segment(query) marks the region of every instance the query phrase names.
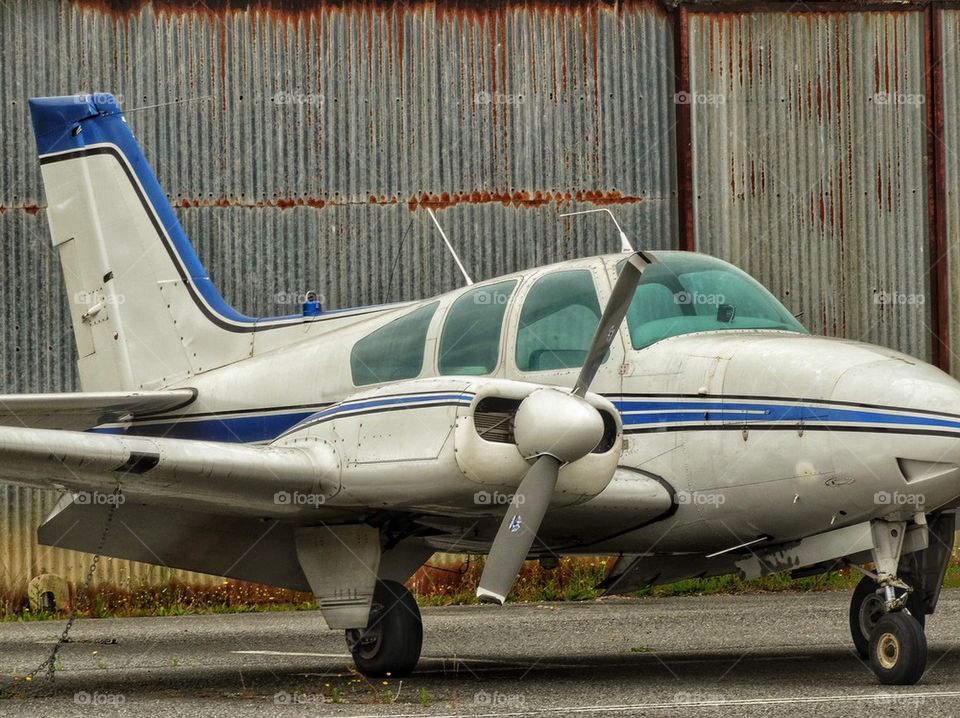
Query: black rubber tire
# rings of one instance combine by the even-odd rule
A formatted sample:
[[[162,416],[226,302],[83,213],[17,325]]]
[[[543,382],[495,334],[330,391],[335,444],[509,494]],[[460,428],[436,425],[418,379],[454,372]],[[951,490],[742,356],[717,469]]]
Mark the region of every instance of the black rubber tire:
[[[861,610],[868,611],[873,618],[862,617],[867,624],[874,625],[883,614],[882,608],[882,600],[876,593],[877,585],[871,578],[864,576],[854,589],[849,609],[849,624],[852,640],[859,655],[865,659],[869,658],[869,648],[870,628],[861,624]],[[923,629],[926,617],[922,600],[918,591],[914,590],[910,595],[907,602],[907,609]],[[866,600],[870,602],[867,607],[862,606]],[[906,583],[915,585],[908,577]]]
[[[871,667],[880,682],[887,685],[912,685],[917,683],[925,671],[927,659],[927,643],[923,629],[913,616],[901,611],[886,614],[877,622],[870,641],[870,661]]]
[[[351,629],[346,632],[347,644],[357,668],[364,675],[370,677],[405,677],[415,669],[420,656],[423,634],[421,615],[414,597],[403,585],[393,581],[378,581],[374,593],[368,626],[366,630]]]

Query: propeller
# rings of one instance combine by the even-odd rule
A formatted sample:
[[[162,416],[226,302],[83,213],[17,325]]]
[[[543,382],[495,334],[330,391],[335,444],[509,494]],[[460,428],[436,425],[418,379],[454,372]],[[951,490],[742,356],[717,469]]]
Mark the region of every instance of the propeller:
[[[637,251],[625,261],[599,323],[574,388],[570,393],[547,387],[534,390],[521,402],[514,419],[514,434],[518,448],[525,459],[536,459],[521,481],[508,507],[489,552],[477,591],[479,600],[502,604],[532,546],[554,493],[561,467],[590,453],[603,438],[604,424],[601,414],[584,398],[607,354],[632,300],[643,269],[654,260]]]

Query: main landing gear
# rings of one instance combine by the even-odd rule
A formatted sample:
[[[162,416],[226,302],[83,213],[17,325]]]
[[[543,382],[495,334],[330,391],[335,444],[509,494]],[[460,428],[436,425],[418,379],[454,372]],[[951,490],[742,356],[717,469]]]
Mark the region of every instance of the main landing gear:
[[[367,629],[347,629],[346,641],[358,671],[369,677],[401,677],[411,674],[419,659],[423,634],[421,615],[417,604],[411,593],[401,584],[391,580],[378,580],[375,587]]]

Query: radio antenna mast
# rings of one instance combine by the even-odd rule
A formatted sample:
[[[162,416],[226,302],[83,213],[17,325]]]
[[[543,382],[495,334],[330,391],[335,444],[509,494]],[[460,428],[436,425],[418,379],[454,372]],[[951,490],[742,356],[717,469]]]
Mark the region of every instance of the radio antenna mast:
[[[635,251],[625,232],[624,232],[612,211],[605,207],[595,209],[583,210],[560,214],[560,217],[565,217],[595,213],[600,212],[606,212],[611,218],[618,230],[621,244],[621,252],[626,253],[630,253]]]
[[[468,274],[442,227],[438,221],[432,208],[428,207],[426,209],[441,235],[446,246],[463,276],[468,286],[473,284],[473,281]]]

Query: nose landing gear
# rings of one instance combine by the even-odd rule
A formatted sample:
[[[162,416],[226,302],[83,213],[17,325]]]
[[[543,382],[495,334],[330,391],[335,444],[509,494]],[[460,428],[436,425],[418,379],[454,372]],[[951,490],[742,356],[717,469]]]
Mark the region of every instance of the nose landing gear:
[[[851,601],[849,615],[851,635],[857,652],[864,658],[869,660],[872,669],[882,684],[911,685],[920,680],[926,665],[927,644],[924,632],[925,611],[920,593],[911,588],[918,585],[908,577],[903,580],[892,578],[886,586],[882,586],[870,576],[864,576],[854,591]],[[893,600],[889,604],[886,597],[892,590]]]
[[[906,573],[898,574],[907,525],[906,521],[877,520],[870,523],[873,540],[872,556],[877,574],[867,573],[854,590],[849,611],[849,622],[854,645],[861,656],[869,659],[871,668],[881,683],[895,685],[911,685],[919,681],[926,667],[927,643],[924,631],[926,607],[921,591],[913,590],[922,586],[922,582]],[[918,526],[925,528],[926,521],[917,520]]]
[[[851,598],[849,617],[850,630],[854,645],[859,655],[865,659],[870,658],[869,647],[870,639],[879,620],[888,613],[881,587],[871,576],[864,576],[856,587]],[[905,599],[905,608],[917,621],[922,629],[925,624],[926,613],[921,595],[917,590],[908,591],[904,588],[894,588],[897,599]],[[915,587],[919,584],[910,576],[905,576],[903,582],[911,587]]]

